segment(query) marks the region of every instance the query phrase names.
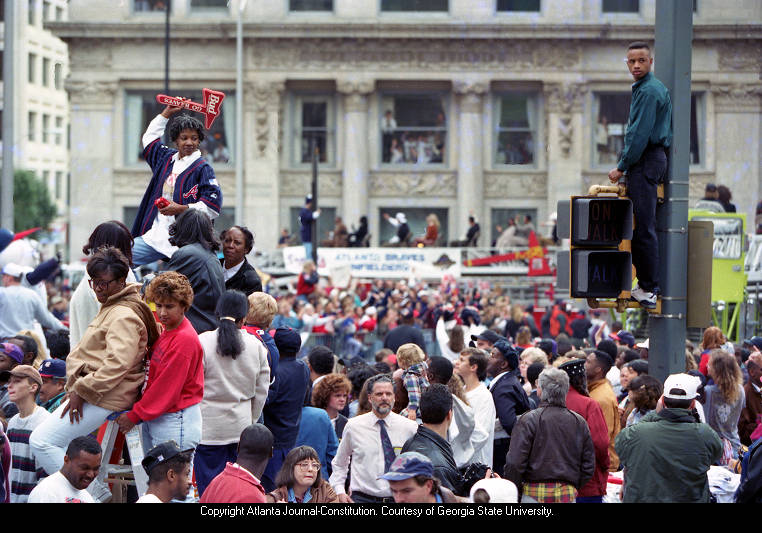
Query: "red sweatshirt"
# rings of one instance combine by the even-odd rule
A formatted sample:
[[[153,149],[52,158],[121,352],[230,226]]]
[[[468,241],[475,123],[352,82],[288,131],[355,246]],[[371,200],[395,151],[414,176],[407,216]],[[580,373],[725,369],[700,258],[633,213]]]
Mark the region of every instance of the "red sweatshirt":
[[[601,407],[594,399],[584,396],[570,386],[566,399],[567,408],[583,417],[587,421],[595,450],[596,464],[595,472],[592,479],[584,486],[579,488],[578,497],[602,496],[606,494],[609,466],[610,462],[608,452],[609,441],[608,428]]]
[[[128,418],[135,424],[152,420],[166,413],[172,413],[200,403],[203,397],[204,378],[203,369],[203,350],[196,332],[186,316],[178,328],[163,332],[152,348],[146,387],[140,400],[133,405],[132,410],[127,413]]]

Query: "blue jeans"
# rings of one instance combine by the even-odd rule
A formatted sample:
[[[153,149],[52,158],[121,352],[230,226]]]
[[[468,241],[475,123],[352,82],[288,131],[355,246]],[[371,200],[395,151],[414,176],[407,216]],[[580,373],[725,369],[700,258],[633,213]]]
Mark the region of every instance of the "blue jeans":
[[[134,241],[132,252],[133,256],[133,265],[139,266],[155,262],[159,260],[167,260],[168,258],[163,254],[159,252],[152,247],[145,243],[142,237],[137,237]]]
[[[201,439],[202,429],[202,421],[200,403],[175,412],[164,414],[153,420],[140,423],[144,453],[156,446],[170,440],[174,440],[182,450],[195,449]],[[191,488],[189,495],[190,500],[193,501],[193,488]],[[191,473],[193,470],[193,459],[191,465]]]
[[[304,242],[303,244],[305,251],[305,261],[313,260],[312,259],[312,253],[313,249],[312,242],[307,241],[309,242]]]
[[[112,411],[84,402],[80,413],[81,417],[79,422],[71,423],[68,412],[62,419],[60,416],[64,408],[68,404],[68,400],[60,406],[39,426],[30,435],[29,444],[37,461],[47,474],[51,475],[60,470],[64,463],[65,451],[71,441],[77,437],[87,435],[98,429],[106,420]]]
[[[199,444],[196,450],[194,461],[195,474],[199,497],[201,497],[206,489],[213,479],[223,471],[227,462],[235,463],[237,456],[238,442],[225,445],[209,445]]]
[[[627,192],[632,202],[635,225],[633,230],[632,247],[632,261],[636,271],[639,287],[647,292],[659,292],[659,250],[656,227],[657,185],[665,179],[668,166],[667,157],[663,146],[650,145],[644,150],[640,159],[627,172]]]

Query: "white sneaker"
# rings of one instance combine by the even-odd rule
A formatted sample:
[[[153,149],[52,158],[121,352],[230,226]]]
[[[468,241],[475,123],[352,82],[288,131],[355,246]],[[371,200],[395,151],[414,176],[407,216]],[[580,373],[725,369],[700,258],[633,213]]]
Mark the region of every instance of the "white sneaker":
[[[656,307],[657,296],[654,293],[646,291],[640,288],[638,284],[631,290],[631,299],[638,302],[641,306],[645,308],[652,309]]]

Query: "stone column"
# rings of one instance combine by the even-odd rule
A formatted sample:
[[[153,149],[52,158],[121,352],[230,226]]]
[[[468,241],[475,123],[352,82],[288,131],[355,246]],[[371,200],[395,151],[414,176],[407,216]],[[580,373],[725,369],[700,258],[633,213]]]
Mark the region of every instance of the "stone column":
[[[448,145],[449,150],[457,153],[458,162],[457,173],[457,207],[455,215],[457,219],[449,226],[456,229],[455,235],[451,235],[452,240],[463,239],[468,229],[468,217],[473,213],[482,228],[481,242],[486,242],[485,238],[489,225],[489,221],[484,220],[484,213],[483,139],[482,129],[483,121],[483,95],[488,91],[488,83],[484,81],[467,81],[457,80],[453,82],[453,92],[459,96],[459,140],[457,148]]]
[[[583,153],[583,104],[587,88],[582,83],[551,83],[544,86],[544,96],[546,104],[546,119],[548,188],[547,203],[548,213],[556,212],[558,200],[568,200],[571,195],[585,194],[582,177],[583,161],[585,157]]]
[[[118,86],[116,82],[91,80],[69,77],[64,84],[69,94],[71,108],[70,123],[72,139],[78,139],[70,147],[70,196],[68,220],[69,226],[69,257],[72,262],[82,257],[82,244],[86,242],[93,229],[100,223],[113,219],[122,220],[122,213],[115,213],[113,204],[114,194],[114,183],[113,168],[115,143],[114,128],[115,96]]]
[[[344,94],[344,104],[343,147],[342,158],[343,162],[342,181],[342,207],[340,215],[348,227],[359,222],[360,216],[369,216],[368,191],[368,178],[369,170],[368,155],[369,151],[368,140],[368,96],[374,89],[374,81],[366,79],[339,79],[336,83],[338,92]]]
[[[738,212],[747,214],[747,232],[754,233],[754,224],[756,205],[762,191],[759,161],[762,142],[762,84],[756,83],[713,84],[711,88],[715,101],[715,183],[728,186],[733,195],[732,203],[736,204]],[[703,184],[699,184],[700,191],[694,190],[692,196],[699,198],[703,196]]]
[[[256,235],[256,245],[260,248],[270,249],[276,247],[279,234],[279,185],[280,157],[279,153],[280,137],[279,133],[282,97],[285,87],[284,80],[261,80],[246,85],[242,105],[244,105],[244,140],[243,144],[244,176],[244,222]],[[225,205],[232,206],[236,204],[232,197]]]

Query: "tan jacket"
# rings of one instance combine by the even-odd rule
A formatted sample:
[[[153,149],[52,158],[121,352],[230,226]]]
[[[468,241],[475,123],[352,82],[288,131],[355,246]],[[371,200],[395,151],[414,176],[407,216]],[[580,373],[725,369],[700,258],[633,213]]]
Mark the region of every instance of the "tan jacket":
[[[339,503],[338,497],[328,482],[322,479],[320,485],[316,488],[311,489],[312,498],[308,503],[322,504],[327,503]],[[288,487],[283,486],[270,493],[275,499],[275,501],[288,501]]]
[[[618,410],[618,404],[612,387],[606,378],[588,384],[589,395],[600,405],[607,425],[609,436],[609,456],[610,460],[609,471],[617,471],[619,466],[619,459],[614,447],[616,438],[621,429],[621,422]]]
[[[129,284],[121,291],[109,298],[92,321],[78,344],[67,358],[67,392],[74,392],[90,404],[114,411],[129,410],[137,399],[145,378],[144,364],[148,337],[148,331],[143,318],[133,310],[134,306],[147,306],[140,297],[140,284]]]

